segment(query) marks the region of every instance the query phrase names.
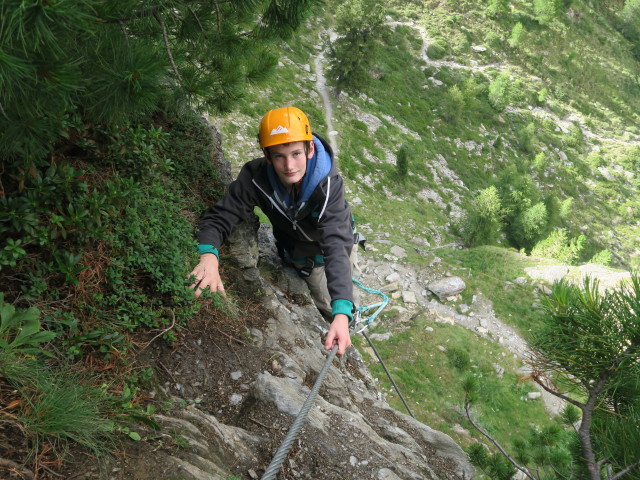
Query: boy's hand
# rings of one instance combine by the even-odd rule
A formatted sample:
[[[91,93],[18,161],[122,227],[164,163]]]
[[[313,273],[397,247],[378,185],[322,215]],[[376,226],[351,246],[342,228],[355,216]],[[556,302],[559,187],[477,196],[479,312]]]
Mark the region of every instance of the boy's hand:
[[[218,258],[213,253],[208,253],[201,255],[199,263],[189,275],[195,277],[195,282],[188,287],[195,290],[195,296],[199,297],[204,289],[208,286],[211,292],[217,292],[224,296],[225,292],[223,284],[220,278],[218,264],[219,266]]]
[[[350,339],[349,328],[349,318],[343,314],[336,314],[330,326],[325,342],[325,349],[330,351],[335,344],[339,345],[337,355],[343,355],[348,347],[352,344]]]

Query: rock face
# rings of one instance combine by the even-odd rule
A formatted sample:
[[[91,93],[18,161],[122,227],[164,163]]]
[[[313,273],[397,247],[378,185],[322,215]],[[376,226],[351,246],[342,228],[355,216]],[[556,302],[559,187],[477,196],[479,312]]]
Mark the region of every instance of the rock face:
[[[352,347],[344,358],[334,360],[296,443],[298,453],[286,464],[292,478],[355,479],[365,478],[386,479],[400,479],[473,478],[474,471],[462,449],[449,437],[390,407],[383,399],[357,351]],[[267,425],[273,421],[290,425],[295,419],[310,392],[310,387],[327,359],[318,334],[327,327],[314,305],[300,306],[285,299],[293,292],[305,292],[306,286],[303,281],[285,271],[276,274],[289,279],[283,285],[296,285],[287,293],[260,280],[265,295],[262,306],[270,315],[263,331],[251,331],[255,347],[269,350],[273,359],[272,371],[233,373],[238,381],[253,377],[239,414]],[[158,417],[160,423],[177,431],[192,447],[189,451],[171,455],[167,463],[180,468],[180,479],[226,478],[230,474],[247,474],[249,478],[264,473],[264,451],[269,450],[272,456],[276,449],[268,435],[258,435],[235,426],[225,425],[212,414],[191,406],[177,411],[174,417]],[[244,225],[233,239],[237,244],[231,249],[243,252],[242,270],[248,271],[253,269],[246,261],[255,244],[255,238],[243,247],[246,237],[255,237],[253,230]],[[268,236],[260,235],[261,261],[274,262],[274,245],[268,243]]]
[[[162,428],[159,434],[139,428],[143,438],[158,436],[181,447],[164,450],[141,441],[139,451],[129,455],[105,476],[92,473],[77,477],[81,479],[175,478],[185,480],[260,478],[299,412],[327,358],[320,337],[329,327],[312,303],[300,299],[311,298],[307,286],[291,269],[282,267],[269,229],[252,218],[236,227],[225,248],[235,258],[240,283],[248,290],[260,291],[262,326],[249,328],[246,337],[234,340],[243,345],[242,350],[231,348],[231,336],[222,332],[230,347],[226,349],[209,341],[205,334],[210,329],[206,316],[199,319],[205,327],[196,331],[197,318],[190,325],[180,344],[172,348],[157,345],[146,352],[170,375],[158,388],[174,406],[154,418]],[[393,409],[387,404],[355,348],[351,347],[345,356],[333,360],[312,408],[277,478],[320,478],[324,480],[367,479],[469,479],[474,477],[474,470],[463,450],[447,435]],[[260,271],[269,272],[269,282],[264,278]],[[251,354],[261,357],[252,362]]]
[[[462,292],[466,287],[465,282],[459,277],[455,276],[451,276],[429,283],[426,287],[433,293],[438,296],[440,300],[444,300],[449,297],[455,296]]]

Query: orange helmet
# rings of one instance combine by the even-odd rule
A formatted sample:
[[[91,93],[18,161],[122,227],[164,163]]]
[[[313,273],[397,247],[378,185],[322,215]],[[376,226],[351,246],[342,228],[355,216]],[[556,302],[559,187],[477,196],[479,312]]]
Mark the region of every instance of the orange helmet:
[[[259,131],[259,139],[260,147],[264,149],[270,146],[300,141],[310,141],[313,139],[310,125],[306,115],[299,109],[295,107],[284,107],[268,111],[261,120]]]

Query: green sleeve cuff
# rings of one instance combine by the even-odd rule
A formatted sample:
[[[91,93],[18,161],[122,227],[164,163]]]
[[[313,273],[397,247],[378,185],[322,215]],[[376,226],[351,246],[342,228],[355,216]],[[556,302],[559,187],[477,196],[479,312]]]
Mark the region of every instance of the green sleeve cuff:
[[[338,314],[343,314],[347,316],[351,321],[353,318],[352,312],[353,308],[353,304],[351,301],[344,299],[337,299],[332,301],[331,306],[332,304],[332,317]]]
[[[203,244],[197,245],[197,249],[200,255],[207,253],[213,253],[218,259],[219,261],[219,254],[218,249],[211,245]]]

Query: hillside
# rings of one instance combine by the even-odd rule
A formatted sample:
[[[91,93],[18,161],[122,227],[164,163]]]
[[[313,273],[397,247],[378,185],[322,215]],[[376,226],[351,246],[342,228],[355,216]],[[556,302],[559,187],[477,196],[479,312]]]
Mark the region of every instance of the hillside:
[[[284,467],[282,478],[468,478],[472,468],[462,450],[477,442],[490,446],[462,415],[463,384],[470,375],[484,380],[475,413],[496,439],[508,446],[534,428],[547,429],[562,406],[537,397],[528,376],[526,340],[543,315],[539,307],[553,279],[577,280],[590,271],[614,285],[639,265],[640,63],[636,44],[621,33],[623,3],[563,2],[553,15],[539,11],[540,2],[386,2],[367,87],[337,94],[331,76],[331,45],[337,41],[339,2],[328,1],[325,9],[315,9],[303,28],[280,48],[281,58],[268,82],[250,87],[229,114],[211,113],[205,119],[169,108],[130,126],[111,128],[68,116],[66,129],[49,156],[17,172],[2,170],[2,253],[0,353],[0,478],[41,478],[259,478],[324,362],[317,340],[322,324],[302,283],[279,265],[267,226],[249,222],[221,250],[228,297],[195,301],[184,279],[197,260],[192,235],[198,213],[217,199],[243,162],[260,154],[255,139],[258,119],[270,108],[292,104],[304,109],[316,130],[334,145],[358,228],[369,239],[362,255],[360,279],[369,287],[383,288],[393,299],[368,332],[417,418],[410,419],[368,344],[358,335],[349,356],[334,363],[308,426]],[[472,219],[491,188],[500,196],[500,217],[482,242],[471,235]],[[434,297],[429,282],[451,276],[463,278],[465,289],[448,300]]]

